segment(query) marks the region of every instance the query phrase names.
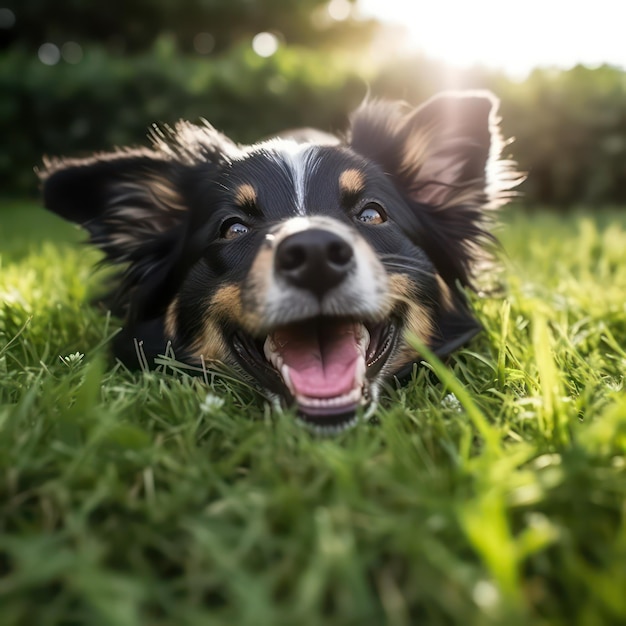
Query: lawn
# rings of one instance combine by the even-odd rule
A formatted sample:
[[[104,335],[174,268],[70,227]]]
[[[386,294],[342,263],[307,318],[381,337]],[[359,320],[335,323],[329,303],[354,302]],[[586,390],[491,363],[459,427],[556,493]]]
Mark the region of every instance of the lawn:
[[[318,439],[298,428],[290,414],[277,414],[251,389],[218,371],[191,378],[167,360],[161,372],[129,373],[109,359],[106,347],[119,325],[88,303],[94,292],[91,267],[98,255],[82,245],[76,232],[29,203],[0,204],[0,625],[221,625],[280,626],[537,624],[589,626],[626,623],[626,336],[626,211],[589,211],[570,217],[511,209],[504,220],[501,289],[474,300],[486,331],[444,366],[434,361],[422,366],[407,387],[390,390],[375,422],[333,439]]]

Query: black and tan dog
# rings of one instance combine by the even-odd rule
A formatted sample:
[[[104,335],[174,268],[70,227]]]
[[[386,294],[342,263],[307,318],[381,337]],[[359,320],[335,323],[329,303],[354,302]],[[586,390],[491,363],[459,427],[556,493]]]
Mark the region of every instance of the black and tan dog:
[[[404,339],[408,330],[439,355],[449,354],[479,330],[460,289],[471,286],[486,243],[490,240],[486,210],[498,204],[510,180],[506,162],[498,160],[502,144],[497,125],[495,97],[485,92],[442,93],[415,110],[400,103],[369,102],[354,113],[345,140],[307,130],[249,146],[238,146],[208,125],[196,126],[182,122],[173,130],[154,130],[152,148],[122,150],[81,160],[48,160],[41,174],[46,208],[86,228],[109,262],[124,267],[109,306],[126,321],[114,351],[126,364],[136,364],[135,339],[140,341],[149,360],[164,352],[169,341],[178,359],[191,363],[213,360],[225,362],[268,392],[296,405],[299,418],[316,431],[335,432],[355,423],[357,414],[374,402],[384,381],[409,369],[419,356]]]

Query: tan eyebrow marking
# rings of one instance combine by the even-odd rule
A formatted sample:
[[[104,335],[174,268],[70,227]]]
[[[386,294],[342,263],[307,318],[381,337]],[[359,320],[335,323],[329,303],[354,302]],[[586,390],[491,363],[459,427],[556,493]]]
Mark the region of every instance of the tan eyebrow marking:
[[[364,190],[365,184],[363,173],[357,169],[352,168],[343,171],[339,178],[339,184],[342,194],[347,195],[358,195]]]
[[[248,183],[244,183],[239,186],[235,191],[235,199],[237,203],[241,206],[252,205],[256,204],[257,199],[257,195],[255,190],[253,186]]]

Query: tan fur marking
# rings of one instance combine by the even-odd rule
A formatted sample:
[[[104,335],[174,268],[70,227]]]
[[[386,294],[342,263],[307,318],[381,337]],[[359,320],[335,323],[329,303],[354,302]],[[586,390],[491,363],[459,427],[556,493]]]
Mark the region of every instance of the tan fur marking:
[[[245,283],[245,296],[242,300],[242,317],[248,324],[253,326],[249,330],[258,332],[264,325],[262,322],[261,311],[264,309],[263,304],[272,285],[273,278],[274,248],[269,246],[259,251],[257,255]]]
[[[445,203],[440,207],[444,209],[462,205],[473,205],[479,207],[484,205],[486,200],[485,190],[479,185],[481,185],[480,181],[477,181],[475,188],[460,190],[456,193],[451,191]]]
[[[340,174],[339,181],[340,191],[345,194],[358,194],[362,192],[364,188],[364,178],[362,172],[356,169],[347,169]]]
[[[219,289],[212,298],[208,310],[208,316],[212,319],[216,317],[231,320],[252,334],[256,334],[259,330],[261,325],[260,319],[255,313],[245,310],[242,301],[242,291],[240,286],[236,285],[227,285]]]
[[[207,361],[229,362],[229,356],[230,352],[225,343],[216,320],[220,318],[227,318],[233,320],[237,325],[242,325],[241,290],[237,285],[227,285],[218,289],[205,310],[202,336],[195,342],[191,349],[193,355],[199,360],[201,356]]]
[[[160,209],[164,210],[185,211],[187,209],[180,194],[167,179],[155,176],[147,178],[145,182],[152,196],[152,198]]]
[[[228,362],[229,351],[226,346],[219,329],[216,323],[210,317],[206,317],[204,325],[203,334],[194,344],[191,349],[191,354],[199,360],[203,357],[205,361],[216,361],[224,363]]]
[[[413,138],[411,142],[406,145],[402,157],[402,168],[408,170],[419,165],[420,167],[425,163],[429,156],[429,148],[435,134],[435,128],[431,125],[428,127],[423,127],[417,135]]]
[[[166,230],[178,222],[180,216],[176,214],[187,210],[182,198],[168,180],[157,176],[149,176],[139,180],[126,180],[115,186],[113,195],[109,205],[109,216],[103,220],[110,225],[109,242],[118,248],[117,259],[124,259],[127,253],[142,245],[146,238]],[[119,225],[123,221],[123,227]]]
[[[253,186],[248,183],[244,183],[238,187],[235,191],[235,200],[240,206],[251,205],[255,204],[257,200],[257,195],[255,190]]]
[[[164,326],[167,339],[173,339],[176,333],[176,322],[177,320],[176,311],[178,303],[178,298],[175,298],[168,306],[166,311],[165,316]]]
[[[427,344],[434,333],[434,325],[430,311],[415,301],[416,291],[416,286],[406,275],[395,274],[390,277],[390,295],[393,300],[403,303],[406,307],[404,332],[416,335],[421,341]],[[395,371],[416,358],[418,356],[415,350],[409,346],[403,337],[399,352],[390,364],[390,371]]]
[[[439,274],[436,274],[436,278],[438,286],[440,290],[441,296],[441,300],[443,307],[447,310],[453,310],[454,306],[451,290]]]
[[[209,312],[212,317],[216,315],[222,317],[238,320],[242,317],[241,308],[241,289],[236,285],[231,284],[219,288],[211,300],[209,307]]]

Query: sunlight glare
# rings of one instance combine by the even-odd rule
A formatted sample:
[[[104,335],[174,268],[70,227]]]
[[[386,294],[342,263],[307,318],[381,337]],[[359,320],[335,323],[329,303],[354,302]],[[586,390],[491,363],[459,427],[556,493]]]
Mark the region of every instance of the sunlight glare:
[[[626,66],[626,50],[620,26],[622,22],[617,4],[612,0],[595,0],[592,7],[587,3],[574,3],[564,0],[528,0],[522,5],[514,7],[500,0],[476,0],[469,2],[442,0],[438,2],[409,2],[405,0],[359,0],[359,14],[403,27],[405,34],[404,48],[420,52],[456,67],[466,67],[478,64],[504,70],[512,76],[524,77],[535,66],[570,67],[578,63],[597,65],[604,63]]]
[[[331,18],[336,21],[343,21],[349,18],[351,14],[352,10],[352,4],[347,0],[331,0],[328,5],[327,8],[328,13]]]

